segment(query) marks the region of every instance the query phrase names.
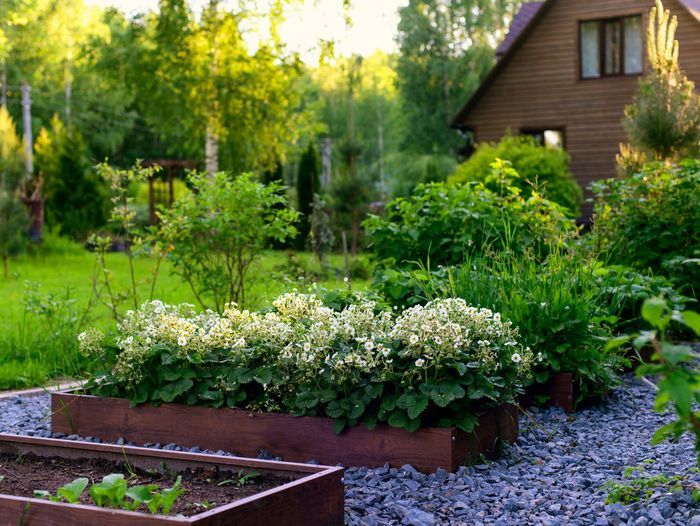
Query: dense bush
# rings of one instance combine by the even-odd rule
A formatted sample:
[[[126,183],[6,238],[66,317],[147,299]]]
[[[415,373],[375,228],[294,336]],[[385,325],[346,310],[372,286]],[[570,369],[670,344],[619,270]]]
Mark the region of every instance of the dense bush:
[[[47,224],[52,227],[59,227],[62,233],[78,240],[85,240],[88,234],[103,226],[107,219],[108,200],[105,187],[93,167],[89,157],[89,152],[84,138],[76,128],[70,126],[66,127],[56,116],[52,119],[50,131],[42,128],[37,139],[36,148],[37,166],[44,179],[44,190]]]
[[[424,426],[456,426],[468,432],[476,425],[478,412],[494,404],[512,401],[531,366],[532,351],[519,343],[518,331],[497,313],[467,306],[461,299],[439,300],[395,314],[373,302],[360,299],[356,304],[350,295],[335,298],[343,310],[334,310],[312,295],[287,294],[274,301],[274,309],[263,314],[243,311],[232,305],[221,315],[208,311],[199,315],[186,306],[169,307],[159,302],[146,303],[138,312],[131,312],[119,327],[115,367],[103,376],[97,375],[86,389],[98,395],[128,397],[134,404],[178,402],[194,405],[239,407],[251,410],[286,411],[300,415],[320,415],[334,418],[336,431],[362,422],[371,429],[380,421],[412,431]],[[102,344],[102,335],[93,330],[80,334],[81,347],[85,352],[110,353],[110,348]]]
[[[539,257],[544,256],[552,245],[560,245],[577,233],[574,223],[567,218],[563,208],[535,193],[525,199],[516,188],[507,188],[501,193],[493,192],[479,182],[463,185],[432,184],[419,187],[411,198],[399,198],[387,205],[384,217],[372,216],[364,223],[379,272],[396,268],[410,269],[422,265],[454,265],[462,263],[468,254],[477,254],[508,249],[518,253],[530,250]],[[499,169],[507,169],[506,165],[500,165]]]
[[[700,160],[685,160],[678,164],[669,166],[661,163],[649,164],[641,173],[626,179],[615,179],[596,183],[597,202],[595,209],[595,239],[599,249],[605,251],[610,262],[629,266],[656,274],[671,276],[674,284],[683,292],[700,298],[700,202]]]
[[[274,184],[268,185],[260,184],[252,174],[243,174],[232,178],[223,172],[210,177],[205,174],[192,174],[188,179],[195,191],[175,202],[171,208],[160,213],[161,225],[155,238],[171,248],[170,257],[175,273],[188,283],[198,301],[205,308],[209,305],[221,313],[226,304],[233,302],[244,304],[248,271],[264,250],[273,240],[282,242],[297,234],[294,225],[299,215],[295,212],[277,205],[286,203],[281,186]]]
[[[548,199],[565,207],[571,216],[576,217],[580,212],[580,206],[582,199],[582,191],[569,169],[569,156],[563,149],[543,147],[531,136],[507,136],[497,143],[482,143],[468,160],[460,165],[454,174],[448,178],[448,183],[464,183],[476,181],[484,183],[491,190],[498,191],[504,183],[491,171],[492,164],[498,159],[509,161],[517,173],[509,180],[505,182],[505,186],[516,186],[526,198],[536,189]]]
[[[445,267],[432,271],[394,272],[395,281],[386,287],[390,292],[403,292],[400,303],[421,303],[438,297],[458,297],[475,306],[488,308],[499,312],[520,331],[522,342],[541,355],[533,370],[535,382],[546,382],[553,373],[572,372],[579,389],[579,401],[599,395],[616,381],[614,372],[619,362],[617,354],[605,352],[603,343],[612,330],[616,319],[599,307],[607,302],[601,290],[595,287],[595,265],[574,255],[554,253],[541,263],[531,254],[517,254],[501,253],[490,257],[475,258],[457,267]]]

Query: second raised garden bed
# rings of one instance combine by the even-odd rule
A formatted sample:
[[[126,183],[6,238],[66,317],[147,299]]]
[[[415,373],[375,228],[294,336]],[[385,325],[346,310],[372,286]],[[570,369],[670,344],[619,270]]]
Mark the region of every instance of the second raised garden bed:
[[[245,526],[342,525],[344,520],[344,498],[341,468],[137,448],[0,434],[0,524],[30,526],[157,526],[180,525],[207,526]],[[152,515],[143,510],[129,511],[86,504],[87,490],[78,505],[31,497],[33,489],[57,491],[48,485],[60,486],[79,477],[94,478],[121,470],[129,480],[153,477],[169,479],[182,475],[185,492],[181,496],[179,516]],[[237,481],[236,488],[223,490],[222,485]],[[247,473],[252,479],[240,484],[241,473]],[[206,499],[208,490],[214,496],[210,504]],[[260,480],[252,483],[253,476]]]
[[[519,426],[517,408],[508,404],[482,413],[474,433],[467,433],[456,428],[423,428],[413,433],[385,425],[377,425],[373,431],[359,425],[335,434],[332,419],[316,417],[296,417],[284,414],[266,413],[252,413],[243,410],[166,404],[156,407],[148,405],[130,407],[130,401],[123,399],[103,398],[71,392],[52,393],[52,432],[98,437],[109,442],[121,438],[138,444],[151,443],[175,443],[185,447],[198,447],[229,452],[254,458],[263,450],[289,461],[306,462],[311,460],[331,465],[379,467],[387,463],[396,468],[409,463],[422,472],[433,472],[440,468],[454,471],[461,465],[473,463],[483,456],[493,456],[504,442],[511,443],[517,441]]]

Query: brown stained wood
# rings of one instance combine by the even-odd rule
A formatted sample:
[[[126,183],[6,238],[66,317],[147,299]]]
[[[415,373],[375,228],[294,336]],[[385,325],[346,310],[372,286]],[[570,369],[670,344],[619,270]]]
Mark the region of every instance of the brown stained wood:
[[[120,438],[139,443],[175,443],[187,447],[197,446],[210,449],[227,451],[249,457],[256,457],[262,449],[290,461],[303,462],[315,460],[323,464],[377,467],[388,463],[397,468],[407,463],[424,472],[435,472],[439,467],[453,471],[464,462],[474,461],[480,454],[489,454],[496,441],[498,410],[491,410],[481,417],[474,437],[454,428],[427,428],[412,433],[385,425],[378,425],[373,431],[361,426],[351,427],[338,436],[333,430],[331,418],[301,417],[271,413],[251,413],[237,409],[196,407],[170,404],[155,407],[148,405],[131,408],[128,400],[104,398],[67,393],[57,393],[52,396],[52,431],[99,437],[112,442]]]
[[[533,405],[535,397],[540,396],[546,396],[549,398],[545,405],[549,407],[559,407],[563,409],[567,412],[573,412],[574,410],[576,392],[573,380],[573,374],[568,372],[555,374],[544,384],[535,384],[526,389],[525,395],[521,399],[521,406],[528,407]]]
[[[620,142],[628,142],[622,122],[625,105],[630,104],[637,90],[640,77],[628,76],[581,80],[579,76],[579,21],[639,14],[643,16],[642,29],[646,31],[649,10],[654,3],[650,0],[554,0],[538,22],[526,33],[519,46],[515,49],[472,107],[455,121],[455,125],[474,129],[477,141],[498,141],[509,129],[514,133],[527,128],[565,128],[565,145],[571,157],[571,169],[577,181],[584,189],[591,181],[615,176],[615,157]],[[679,27],[676,35],[680,45],[680,64],[689,78],[700,86],[700,22],[677,0],[666,0],[663,5],[678,17]],[[649,66],[645,55],[643,71],[648,72]],[[642,49],[646,49],[646,35]]]
[[[258,525],[291,526],[302,524],[322,526],[342,524],[344,519],[344,490],[342,482],[342,468],[309,465],[157,450],[105,444],[98,444],[0,434],[0,453],[29,453],[46,457],[127,459],[134,467],[154,467],[160,469],[164,461],[170,469],[181,469],[215,465],[222,469],[254,468],[260,471],[279,473],[306,473],[305,477],[258,494],[187,518],[152,516],[140,513],[98,508],[91,506],[63,504],[0,494],[0,526],[21,524],[25,526],[82,526],[96,524],[103,526],[163,526],[185,524],[202,526],[227,525]]]
[[[89,506],[55,503],[37,499],[31,499],[9,496],[0,494],[0,526],[86,526],[90,525],[109,526],[170,526],[192,524],[186,519],[151,516],[139,513],[114,510],[105,510]]]

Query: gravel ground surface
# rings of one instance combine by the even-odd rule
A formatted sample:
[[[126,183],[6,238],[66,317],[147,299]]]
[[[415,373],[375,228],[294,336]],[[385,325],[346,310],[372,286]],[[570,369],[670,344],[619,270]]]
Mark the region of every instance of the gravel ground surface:
[[[650,387],[631,377],[626,377],[623,384],[604,404],[567,415],[556,409],[533,410],[530,418],[522,417],[520,439],[517,445],[509,447],[501,460],[460,470],[454,474],[442,471],[429,475],[418,473],[410,465],[399,469],[350,468],[346,472],[346,519],[350,525],[388,525],[423,526],[437,524],[475,525],[627,525],[644,526],[659,525],[700,526],[700,508],[692,502],[689,489],[673,492],[657,489],[646,501],[627,506],[604,503],[608,490],[602,486],[608,481],[623,481],[625,468],[645,463],[648,474],[683,475],[688,485],[700,484],[700,475],[693,472],[696,456],[690,439],[652,447],[649,442],[653,431],[669,419],[652,411],[654,394]],[[48,421],[48,396],[18,398],[0,402],[0,431],[50,437]],[[175,444],[147,446],[180,450]]]

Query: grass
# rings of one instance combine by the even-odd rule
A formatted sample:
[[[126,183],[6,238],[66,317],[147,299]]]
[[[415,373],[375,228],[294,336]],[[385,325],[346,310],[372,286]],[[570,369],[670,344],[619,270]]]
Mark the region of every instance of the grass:
[[[89,325],[108,331],[114,330],[115,324],[108,307],[102,303],[95,305],[86,320],[82,320],[86,306],[92,296],[92,276],[96,256],[76,244],[64,241],[51,240],[46,246],[32,254],[24,255],[10,263],[10,277],[0,280],[0,389],[20,388],[41,385],[51,378],[76,377],[85,372],[86,362],[77,354],[76,333]],[[267,251],[251,270],[247,308],[258,309],[268,306],[277,295],[296,289],[307,290],[318,267],[311,255],[306,253],[291,254],[280,251]],[[197,303],[189,287],[172,274],[169,264],[165,260],[156,283],[154,298],[169,303]],[[108,263],[118,290],[126,290],[129,283],[128,260],[123,253],[108,254]],[[136,259],[139,302],[148,299],[152,283],[152,260]],[[334,254],[330,259],[329,278],[318,281],[318,285],[329,288],[343,287],[342,257]],[[367,280],[353,280],[353,289],[365,289]]]

